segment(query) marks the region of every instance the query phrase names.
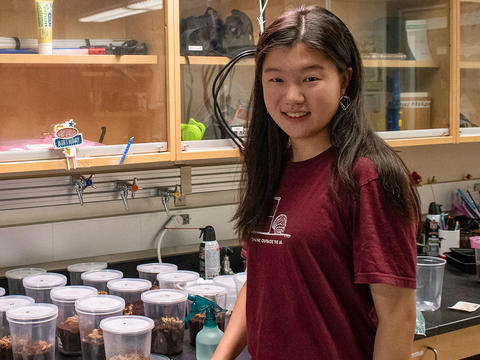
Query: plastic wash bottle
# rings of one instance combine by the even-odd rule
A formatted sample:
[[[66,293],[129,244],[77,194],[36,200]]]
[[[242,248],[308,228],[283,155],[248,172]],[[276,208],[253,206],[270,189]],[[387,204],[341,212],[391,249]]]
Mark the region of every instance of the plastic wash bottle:
[[[199,313],[205,313],[206,315],[202,330],[196,335],[196,360],[210,360],[214,353],[220,341],[223,336],[223,332],[218,327],[216,320],[216,313],[219,312],[226,311],[215,303],[205,298],[198,296],[188,295],[188,299],[193,302],[191,306],[191,309],[187,317],[184,322],[188,321],[195,315]]]

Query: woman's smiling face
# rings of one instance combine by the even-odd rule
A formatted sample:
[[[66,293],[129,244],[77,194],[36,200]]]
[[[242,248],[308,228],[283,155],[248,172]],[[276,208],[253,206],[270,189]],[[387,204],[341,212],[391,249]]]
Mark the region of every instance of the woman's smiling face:
[[[262,83],[265,103],[268,112],[276,123],[290,138],[295,158],[295,149],[308,149],[310,153],[316,149],[322,151],[330,145],[329,130],[329,124],[338,109],[340,100],[345,92],[351,72],[351,68],[341,75],[333,62],[320,52],[309,48],[299,42],[291,47],[279,47],[274,49],[266,55],[263,65],[262,74]]]

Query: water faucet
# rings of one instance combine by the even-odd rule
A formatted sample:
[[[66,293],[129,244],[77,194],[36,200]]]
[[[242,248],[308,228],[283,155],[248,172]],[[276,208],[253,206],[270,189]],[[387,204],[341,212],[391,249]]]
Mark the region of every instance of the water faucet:
[[[93,184],[93,183],[92,179],[94,175],[93,174],[86,178],[83,176],[76,177],[72,177],[72,182],[74,186],[74,191],[76,192],[81,206],[83,206],[84,203],[83,198],[83,193],[86,188],[90,186],[91,187],[95,189],[96,188]]]
[[[133,199],[135,197],[135,193],[140,189],[137,183],[137,178],[134,178],[132,182],[124,182],[126,181],[117,182],[117,188],[123,201],[126,210],[128,210],[128,196],[130,192]]]
[[[169,216],[169,201],[171,197],[174,198],[175,205],[177,200],[181,197],[181,193],[178,189],[178,185],[175,185],[175,187],[173,191],[167,188],[159,188],[158,191],[158,195],[161,197],[162,203],[165,209],[166,215]]]

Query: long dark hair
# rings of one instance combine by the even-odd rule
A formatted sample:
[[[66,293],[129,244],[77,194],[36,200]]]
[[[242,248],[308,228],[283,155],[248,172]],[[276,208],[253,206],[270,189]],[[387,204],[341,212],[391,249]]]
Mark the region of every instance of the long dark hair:
[[[262,83],[262,73],[264,60],[269,51],[280,46],[291,47],[299,42],[310,48],[320,51],[332,61],[341,75],[350,67],[353,73],[345,93],[352,101],[346,112],[340,106],[330,123],[330,141],[338,152],[337,160],[332,167],[330,186],[338,201],[338,189],[345,191],[355,197],[357,186],[353,173],[353,168],[357,159],[363,157],[369,158],[376,165],[383,198],[390,204],[398,215],[405,216],[412,221],[419,219],[419,203],[417,193],[404,163],[398,156],[373,130],[364,113],[362,94],[362,61],[353,37],[344,23],[330,11],[318,6],[303,6],[293,10],[286,11],[270,25],[260,37],[256,50],[256,63],[254,88],[252,96],[252,113],[244,153],[244,175],[242,179],[240,204],[234,216],[236,228],[242,240],[248,240],[251,232],[263,226],[268,218],[284,167],[291,155],[288,135],[279,128],[268,113],[264,101]]]

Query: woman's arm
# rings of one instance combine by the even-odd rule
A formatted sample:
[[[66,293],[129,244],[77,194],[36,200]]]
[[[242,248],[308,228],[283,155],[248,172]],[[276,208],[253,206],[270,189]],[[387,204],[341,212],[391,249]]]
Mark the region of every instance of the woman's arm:
[[[405,360],[410,359],[415,327],[416,312],[415,307],[415,289],[403,288],[385,284],[371,284],[370,288],[374,303],[378,319],[378,327],[375,339],[373,360]]]
[[[237,297],[237,299],[231,317],[224,335],[211,360],[234,360],[242,351],[247,343],[246,312],[246,300],[247,282],[245,282]]]

